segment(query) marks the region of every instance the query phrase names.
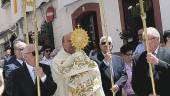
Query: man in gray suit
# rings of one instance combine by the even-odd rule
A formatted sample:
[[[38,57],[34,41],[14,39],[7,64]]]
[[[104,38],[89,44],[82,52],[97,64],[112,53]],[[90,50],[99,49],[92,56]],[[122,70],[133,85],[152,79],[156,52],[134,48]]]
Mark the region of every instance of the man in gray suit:
[[[111,37],[106,38],[104,35],[102,38],[101,36],[100,43],[100,47],[101,51],[97,53],[97,54],[96,58],[91,58],[94,60],[98,63],[101,74],[102,84],[105,94],[105,96],[113,96],[113,92],[116,93],[116,96],[122,96],[122,88],[125,84],[127,79],[127,75],[125,70],[125,66],[123,61],[121,57],[116,55],[112,55],[111,51],[112,47],[112,41]],[[113,70],[111,70],[112,72],[110,72],[110,64],[111,64]],[[112,77],[114,81],[111,81],[111,76],[110,74],[112,73]],[[106,43],[106,41],[108,38],[108,47]],[[114,82],[114,85],[111,84],[111,82]]]

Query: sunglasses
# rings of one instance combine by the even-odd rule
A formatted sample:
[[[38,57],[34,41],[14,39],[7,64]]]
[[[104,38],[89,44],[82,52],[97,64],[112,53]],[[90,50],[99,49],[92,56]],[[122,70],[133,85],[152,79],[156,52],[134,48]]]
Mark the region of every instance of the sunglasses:
[[[106,45],[106,42],[101,42],[101,45]],[[108,45],[111,45],[111,42],[108,42]]]
[[[45,52],[51,52],[51,50],[45,50]]]
[[[134,55],[131,53],[126,53],[125,55],[130,56]]]

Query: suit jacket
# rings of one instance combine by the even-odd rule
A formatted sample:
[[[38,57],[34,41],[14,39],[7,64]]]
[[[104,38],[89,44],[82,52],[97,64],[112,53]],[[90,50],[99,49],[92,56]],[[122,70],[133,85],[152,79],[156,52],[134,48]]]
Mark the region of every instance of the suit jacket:
[[[7,62],[5,62],[3,69],[3,75],[5,79],[8,78],[9,74],[14,70],[22,66],[22,64],[20,64],[17,60],[15,56],[11,57],[11,59]]]
[[[10,92],[11,90],[11,81],[10,83],[11,76],[11,72],[16,69],[22,66],[22,64],[20,64],[20,61],[19,63],[15,56],[14,56],[12,57],[11,58],[8,62],[5,62],[3,69],[3,78],[4,76],[5,89],[3,93],[3,96],[8,96],[12,93]]]
[[[116,96],[122,96],[122,88],[125,84],[127,80],[127,76],[124,63],[121,57],[116,55],[112,55],[112,62],[113,76],[114,84],[117,84],[119,88],[119,90],[116,94]],[[99,68],[101,73],[102,85],[105,95],[106,96],[114,96],[111,94],[113,94],[111,90],[110,90],[112,86],[111,87],[111,83],[110,76],[107,74],[110,74],[109,69],[108,65],[107,67],[104,61],[103,63],[103,61],[104,57],[102,53],[100,51],[97,55],[97,59],[95,61],[99,64]]]
[[[132,86],[134,90],[137,95],[138,96],[148,96],[151,92],[152,94],[152,89],[150,76],[149,71],[149,64],[147,63],[146,56],[147,52],[145,51],[140,55],[135,57],[135,60],[133,68],[132,77]],[[156,93],[160,95],[161,96],[166,96],[170,94],[169,92],[170,80],[170,49],[163,48],[159,48],[157,53],[156,56],[159,60],[159,63],[153,67],[154,71],[153,69],[155,83],[156,87]]]
[[[34,84],[33,80],[32,79],[28,70],[27,66],[24,64],[23,66],[19,68],[12,72],[12,96],[38,96],[37,93],[37,84]],[[42,64],[39,65],[43,68],[43,70],[46,75],[47,76],[45,81],[44,83],[40,81],[41,96],[52,96],[56,90],[57,86],[55,82],[53,80],[51,76],[51,74],[50,67],[46,65]]]

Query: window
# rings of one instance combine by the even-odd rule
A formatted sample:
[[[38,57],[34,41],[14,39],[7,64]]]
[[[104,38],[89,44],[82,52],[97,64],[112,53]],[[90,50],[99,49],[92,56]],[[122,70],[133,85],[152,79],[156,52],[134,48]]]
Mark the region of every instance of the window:
[[[1,6],[2,8],[10,4],[10,0],[1,0]]]

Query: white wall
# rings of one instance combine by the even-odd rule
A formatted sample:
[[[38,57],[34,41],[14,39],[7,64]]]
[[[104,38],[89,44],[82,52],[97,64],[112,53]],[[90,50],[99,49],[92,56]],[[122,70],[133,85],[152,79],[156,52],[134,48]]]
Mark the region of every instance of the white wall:
[[[160,4],[161,17],[162,21],[163,31],[166,30],[170,30],[170,12],[168,11],[170,8],[170,0],[159,0]]]
[[[77,2],[72,3],[65,6],[66,7],[61,8],[61,6],[58,7],[60,7],[57,11],[56,9],[56,13],[59,13],[56,18],[54,22],[54,31],[55,43],[56,47],[59,46],[61,46],[61,39],[63,35],[69,32],[73,31],[72,25],[72,21],[71,14],[78,8],[82,5],[86,3],[98,3],[98,0],[77,0]],[[116,29],[122,30],[121,29],[120,18],[119,13],[118,4],[117,0],[104,0],[105,6],[105,14],[107,19],[106,20],[107,26],[107,30],[110,36],[112,37],[113,41],[114,44],[113,49],[114,52],[119,51],[120,46],[122,45],[122,41],[119,36],[119,32],[116,31]],[[60,2],[58,2],[58,5],[60,5]],[[62,0],[63,2],[65,1],[63,0]]]
[[[4,9],[3,10],[0,6],[0,19],[1,17],[0,22],[0,32],[3,31],[7,30],[10,25],[11,27],[11,22],[10,13],[11,15],[10,9],[10,5],[8,8]]]
[[[43,10],[42,12],[39,8],[36,12],[37,20],[37,24],[38,30],[39,32],[41,24],[44,20],[43,15]],[[33,14],[29,14],[27,17],[28,30],[29,31],[27,32],[34,31],[34,24],[33,17],[34,19]]]
[[[121,31],[122,31],[121,26],[120,15],[119,11],[118,0],[102,0],[105,1],[105,7],[104,5],[105,9],[106,15],[105,15],[107,19],[106,18],[107,22],[107,30],[109,34],[112,38],[113,42],[113,52],[119,52],[120,50],[121,45],[122,47],[123,42],[120,38],[118,30],[117,32],[116,29],[120,30]]]
[[[37,20],[38,30],[40,30],[41,23],[47,18],[43,17],[44,15],[45,17],[47,7],[52,5],[56,10],[56,17],[53,22],[53,26],[54,36],[55,47],[57,48],[61,47],[61,40],[63,35],[72,31],[73,31],[72,25],[72,21],[71,14],[78,8],[82,5],[86,3],[97,3],[100,1],[98,0],[75,0],[71,1],[65,0],[50,0],[50,2],[46,5],[41,8],[43,9],[38,9],[37,12]],[[119,29],[121,32],[121,27],[120,20],[118,2],[117,0],[103,0],[105,4],[104,6],[107,26],[107,30],[110,36],[112,37],[114,45],[113,47],[113,51],[119,51],[120,46],[122,45],[122,41],[119,36],[119,32],[116,31],[116,29]],[[6,30],[7,29],[13,26],[13,24],[15,24],[20,16],[20,14],[18,17],[12,16],[11,8],[10,4],[9,7],[5,10],[4,10],[0,8],[0,17],[5,19],[0,19],[0,31]],[[32,31],[34,29],[33,24],[32,14],[29,14],[27,18],[28,22],[28,31]],[[18,4],[19,3],[23,0],[18,0]],[[71,2],[69,5],[68,2]],[[65,2],[67,3],[64,3]]]
[[[15,25],[22,16],[22,0],[17,0],[17,12],[18,13],[14,14],[13,9],[13,2],[12,2],[14,0],[11,0],[11,2],[10,1],[8,5],[7,3],[7,5],[4,9],[0,8],[0,19],[1,17],[0,22],[0,32],[3,31],[4,31],[10,28]]]

